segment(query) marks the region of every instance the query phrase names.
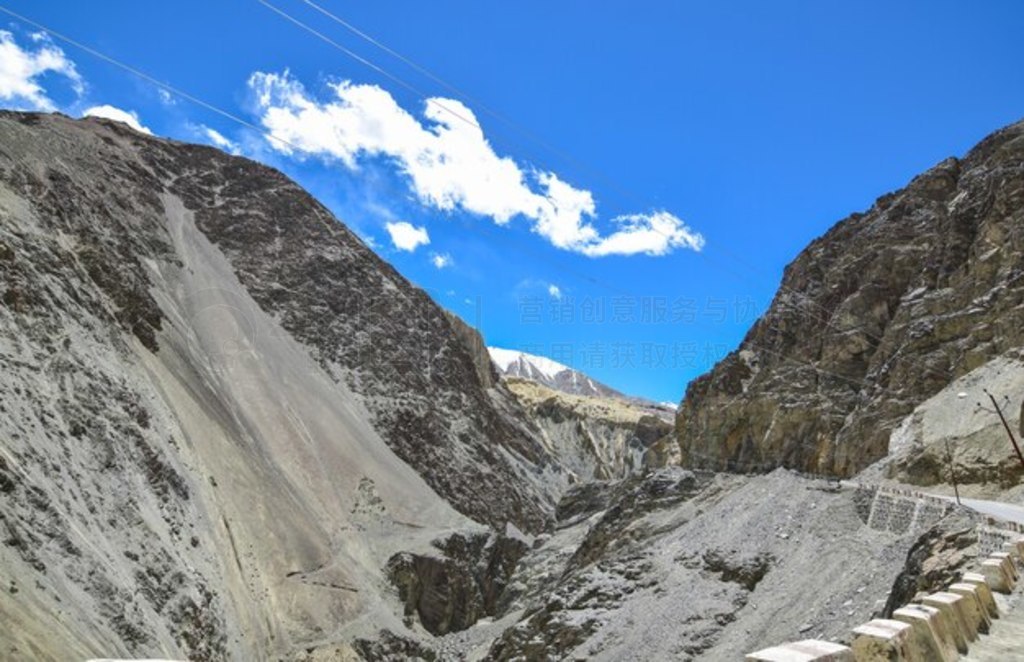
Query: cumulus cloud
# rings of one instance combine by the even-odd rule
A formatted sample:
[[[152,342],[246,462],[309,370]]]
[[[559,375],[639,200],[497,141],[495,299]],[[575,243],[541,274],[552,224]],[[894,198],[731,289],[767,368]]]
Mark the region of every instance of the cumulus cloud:
[[[451,256],[448,254],[434,253],[431,257],[432,264],[438,269],[443,269],[450,266],[453,262]]]
[[[46,74],[56,74],[67,79],[75,93],[80,95],[84,88],[83,82],[72,61],[68,59],[62,50],[51,42],[45,33],[33,33],[29,38],[38,46],[33,50],[19,47],[12,32],[0,30],[0,98],[6,105],[33,110],[52,111],[57,108],[40,83],[40,79]]]
[[[150,129],[142,125],[138,115],[135,111],[125,110],[106,104],[89,108],[83,112],[83,117],[95,117],[104,118],[124,123],[135,130],[148,135],[153,135]]]
[[[612,234],[604,237],[595,225],[596,205],[591,191],[575,188],[553,173],[524,170],[514,159],[498,155],[487,140],[472,111],[459,101],[439,98],[427,99],[422,121],[400,107],[388,92],[377,86],[343,81],[329,85],[333,96],[323,102],[313,97],[286,71],[282,73],[254,72],[249,81],[261,122],[272,137],[272,147],[286,154],[311,155],[337,160],[356,171],[363,156],[390,158],[407,177],[420,202],[446,212],[457,208],[492,219],[502,225],[519,215],[531,221],[533,230],[557,247],[595,257],[614,254],[636,254],[661,255],[681,246],[699,250],[704,240],[677,218],[666,212],[623,217]],[[651,235],[666,234],[659,245]]]
[[[386,223],[385,227],[395,247],[402,251],[413,252],[421,245],[428,245],[430,241],[427,231],[425,227],[418,227],[404,221]]]
[[[557,300],[561,300],[562,296],[561,288],[553,284],[549,284],[547,289],[548,293],[552,298]]]

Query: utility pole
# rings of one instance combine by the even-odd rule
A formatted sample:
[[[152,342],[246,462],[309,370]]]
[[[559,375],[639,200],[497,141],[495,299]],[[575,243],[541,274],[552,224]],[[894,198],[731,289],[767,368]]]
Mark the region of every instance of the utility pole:
[[[989,397],[1009,437],[1018,458],[1022,466],[1024,466],[1024,457],[1018,444],[994,396],[986,389],[984,389],[985,394]]]

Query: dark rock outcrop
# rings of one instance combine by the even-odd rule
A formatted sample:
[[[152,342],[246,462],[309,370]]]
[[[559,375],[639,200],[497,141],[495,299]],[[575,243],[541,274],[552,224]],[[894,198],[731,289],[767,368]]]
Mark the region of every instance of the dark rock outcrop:
[[[609,500],[611,505],[602,514],[599,520],[591,526],[585,538],[575,551],[569,564],[569,568],[581,568],[611,554],[612,550],[628,546],[649,533],[635,527],[634,523],[648,512],[671,507],[692,497],[701,486],[693,473],[675,468],[670,468],[647,475],[632,477],[614,485]]]
[[[484,388],[491,388],[499,383],[499,375],[491,359],[482,337],[478,331],[464,321],[457,315],[448,311],[444,311],[453,330],[468,350],[476,371],[479,382]]]
[[[388,563],[388,574],[398,590],[407,618],[416,615],[425,629],[437,636],[466,629],[485,616],[499,616],[508,600],[505,591],[517,563],[529,550],[527,543],[520,539],[503,535],[475,534],[455,534],[443,540],[435,541],[434,545],[442,555],[402,553],[391,558]]]
[[[977,556],[978,535],[973,525],[957,530],[935,527],[922,534],[907,554],[905,566],[895,580],[882,613],[882,618],[890,618],[895,610],[911,602],[920,595],[942,590],[950,584],[957,581],[962,573]]]
[[[734,559],[719,550],[707,550],[702,557],[705,569],[710,572],[718,574],[722,580],[738,584],[748,591],[753,591],[769,571],[774,561],[773,557],[766,553],[760,554],[748,559]]]
[[[690,384],[678,413],[676,429],[684,465],[747,472],[765,471],[779,466],[846,477],[886,454],[890,431],[916,406],[955,379],[1024,340],[1024,122],[993,133],[961,159],[949,158],[909,183],[905,189],[880,197],[869,211],[852,215],[808,246],[784,271],[782,284],[766,314],[756,322],[739,347],[707,373]]]
[[[425,645],[410,639],[402,637],[388,630],[382,630],[375,639],[358,639],[353,643],[353,647],[362,659],[368,662],[389,662],[395,660],[406,660],[414,662],[433,662],[438,659],[437,653]]]

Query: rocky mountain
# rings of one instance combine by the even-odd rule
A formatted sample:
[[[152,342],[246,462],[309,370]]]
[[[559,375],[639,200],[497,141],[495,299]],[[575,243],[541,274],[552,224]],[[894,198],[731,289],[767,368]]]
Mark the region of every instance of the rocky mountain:
[[[515,399],[484,371],[469,334],[372,252],[308,194],[275,170],[213,149],[153,138],[106,120],[0,112],[0,364],[0,562],[6,583],[0,595],[0,658],[16,660],[158,657],[198,660],[295,658],[330,641],[385,652],[407,644],[382,633],[406,632],[402,602],[392,586],[403,576],[398,558],[437,558],[453,567],[491,567],[468,586],[487,614],[519,548],[504,535],[547,528],[568,475],[551,459]]]
[[[1024,123],[1016,123],[987,137],[962,158],[949,158],[911,181],[905,188],[879,198],[867,212],[853,214],[809,245],[785,270],[780,288],[766,314],[758,320],[735,351],[689,386],[678,413],[676,429],[684,466],[758,472],[780,466],[847,477],[888,453],[890,437],[913,410],[951,382],[1024,343]]]
[[[975,520],[943,500],[929,508],[897,492],[846,489],[780,468],[755,476],[700,471],[706,467],[760,471],[781,465],[846,474],[884,455],[864,476],[940,482],[937,448],[953,434],[962,443],[959,460],[977,481],[1016,481],[988,411],[958,417],[955,404],[984,387],[1003,399],[1022,385],[1017,333],[1023,126],[998,132],[961,161],[946,162],[812,244],[787,271],[784,288],[737,352],[690,387],[674,429],[665,409],[626,397],[562,365],[488,349],[478,333],[406,281],[304,191],[275,170],[213,149],[155,138],[106,120],[0,112],[0,546],[0,659],[146,658],[204,660],[390,660],[735,659],[758,646],[811,636],[833,638],[939,582],[983,544]],[[799,303],[806,300],[832,313],[823,320]]]

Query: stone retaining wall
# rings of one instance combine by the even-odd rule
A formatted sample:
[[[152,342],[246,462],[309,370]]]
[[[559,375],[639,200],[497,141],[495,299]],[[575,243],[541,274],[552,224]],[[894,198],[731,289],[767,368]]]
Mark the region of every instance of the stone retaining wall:
[[[957,507],[954,503],[947,500],[911,490],[897,489],[875,486],[859,486],[857,489],[860,502],[867,502],[870,498],[870,507],[867,513],[867,525],[876,530],[888,531],[899,534],[908,533],[914,534],[926,530]]]

